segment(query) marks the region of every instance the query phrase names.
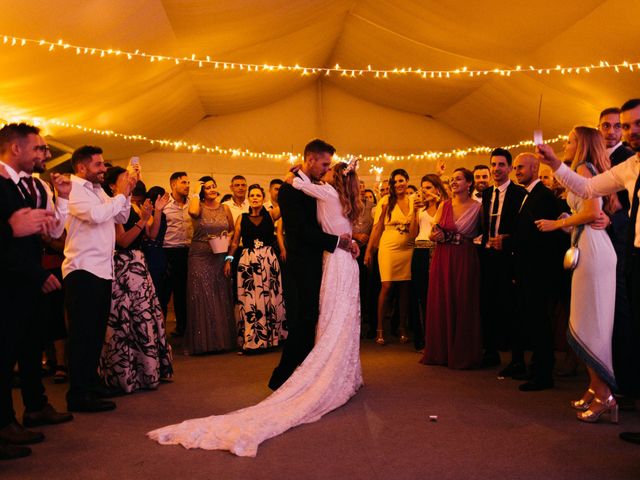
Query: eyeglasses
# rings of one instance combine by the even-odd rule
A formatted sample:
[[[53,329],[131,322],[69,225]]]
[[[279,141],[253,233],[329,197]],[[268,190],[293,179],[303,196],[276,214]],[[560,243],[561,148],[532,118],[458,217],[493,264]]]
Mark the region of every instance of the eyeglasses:
[[[612,124],[608,122],[604,122],[599,125],[600,127],[601,128],[605,130],[609,130],[613,128],[615,130],[620,130],[622,127],[620,123],[618,123]]]
[[[50,151],[50,147],[47,145],[37,145],[33,147],[34,151],[37,151],[46,152]]]

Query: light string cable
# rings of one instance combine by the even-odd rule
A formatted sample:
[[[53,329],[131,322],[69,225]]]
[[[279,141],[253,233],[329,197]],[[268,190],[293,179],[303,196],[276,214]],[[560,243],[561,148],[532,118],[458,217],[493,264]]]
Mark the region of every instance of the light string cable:
[[[48,119],[34,118],[29,121],[17,115],[17,117],[5,120],[0,120],[0,126],[13,121],[24,121],[41,126],[51,126],[77,130],[86,133],[128,141],[137,142],[145,142],[158,147],[195,153],[202,153],[244,158],[280,160],[285,160],[292,164],[302,161],[302,155],[291,152],[274,153],[253,151],[245,148],[231,148],[193,143],[183,140],[150,138],[140,134],[128,134],[85,126],[56,119]],[[461,158],[471,154],[488,154],[496,147],[482,146],[473,146],[465,148],[455,148],[448,151],[426,151],[418,153],[399,155],[384,153],[373,155],[361,155],[350,153],[335,156],[336,160],[341,160],[356,157],[368,162],[375,163],[382,161],[388,162],[424,160],[436,160],[442,158]],[[501,148],[512,149],[533,147],[535,143],[531,140],[523,140]],[[567,139],[567,135],[559,135],[555,137],[547,139],[545,143],[553,144]]]
[[[3,45],[11,47],[23,47],[29,45],[41,47],[53,52],[60,50],[67,51],[75,51],[76,55],[97,56],[101,58],[120,57],[130,59],[141,59],[151,63],[160,62],[170,62],[178,65],[183,64],[194,65],[200,68],[211,68],[218,70],[257,72],[296,72],[303,76],[310,75],[329,75],[334,74],[352,78],[364,76],[383,79],[393,76],[413,76],[424,79],[442,79],[496,75],[507,77],[517,73],[560,74],[575,74],[588,73],[598,70],[613,70],[617,73],[624,70],[633,71],[640,71],[640,62],[623,61],[618,63],[601,60],[597,63],[569,66],[524,66],[518,65],[514,67],[486,69],[470,69],[465,66],[451,70],[407,67],[397,67],[390,69],[373,68],[371,64],[364,68],[342,67],[338,64],[332,67],[316,67],[295,65],[246,63],[217,60],[208,55],[203,57],[195,54],[181,57],[161,54],[148,54],[137,49],[133,51],[111,48],[107,49],[70,44],[61,39],[56,41],[40,40],[0,34]]]

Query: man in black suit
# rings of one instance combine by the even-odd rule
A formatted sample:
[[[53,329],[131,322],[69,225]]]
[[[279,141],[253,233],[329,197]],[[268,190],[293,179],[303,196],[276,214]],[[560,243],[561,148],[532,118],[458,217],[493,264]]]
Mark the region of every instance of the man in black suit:
[[[336,236],[323,232],[318,223],[316,215],[316,200],[285,183],[280,189],[279,200],[285,233],[285,240],[287,255],[283,282],[288,331],[288,337],[284,346],[280,363],[275,369],[269,382],[269,387],[274,391],[283,384],[313,348],[315,341],[315,331],[318,319],[319,295],[322,273],[322,261],[323,251],[333,252],[336,247],[351,250],[351,239],[349,235]],[[307,144],[304,151],[304,162],[297,174],[318,182],[329,168],[335,148],[324,141],[316,139]]]
[[[516,218],[513,236],[513,245],[517,307],[516,326],[516,334],[512,340],[513,358],[522,359],[526,337],[530,341],[533,351],[533,359],[531,379],[518,387],[522,391],[537,391],[553,387],[552,371],[554,363],[553,338],[553,328],[551,312],[551,304],[552,294],[559,284],[562,273],[562,232],[558,230],[544,233],[538,230],[535,221],[542,219],[557,219],[561,212],[557,201],[553,192],[544,186],[539,179],[539,159],[532,153],[524,153],[515,158],[514,167],[516,179],[528,192]]]
[[[19,364],[22,396],[25,407],[24,426],[33,426],[66,422],[74,418],[69,413],[58,413],[48,401],[41,379],[41,359],[44,329],[39,314],[44,295],[62,287],[56,277],[41,266],[42,246],[40,236],[36,234],[8,240],[6,249],[10,258],[18,258],[22,261],[11,271],[0,277],[0,289],[6,310],[3,314],[2,333],[7,342],[0,354],[0,370],[2,399],[0,399],[0,440],[13,444],[34,443],[45,439],[41,433],[28,431],[16,421],[10,392],[6,396],[6,387],[15,363]],[[0,157],[8,178],[0,177],[0,219],[7,222],[16,211],[37,206],[35,187],[24,179],[33,172],[36,162],[44,164],[47,154],[47,146],[37,127],[22,123],[5,125],[0,131]],[[61,202],[66,202],[70,190],[68,180],[56,175],[53,179]]]
[[[45,210],[24,208],[16,211],[10,216],[8,220],[0,219],[0,269],[8,275],[12,275],[21,270],[25,260],[12,251],[13,237],[17,238],[44,233],[48,230],[48,225],[54,214]],[[0,418],[10,418],[12,422],[14,414],[10,402],[12,394],[9,375],[4,367],[5,362],[9,356],[3,356],[12,349],[13,338],[9,337],[8,331],[4,322],[11,321],[4,314],[0,323],[0,331],[2,331],[0,346],[0,358],[3,363],[3,369],[0,375]],[[32,450],[28,447],[10,444],[7,439],[0,438],[0,460],[16,459],[30,455]],[[0,293],[0,301],[4,306],[11,300],[6,297],[7,292],[2,289]],[[0,177],[9,178],[4,166],[0,166]],[[30,432],[32,435],[37,432]]]
[[[605,212],[610,216],[611,224],[607,230],[617,255],[615,316],[612,346],[613,363],[614,371],[619,389],[619,393],[635,395],[640,394],[640,373],[637,366],[627,360],[635,353],[635,345],[633,341],[631,308],[627,292],[625,273],[625,266],[626,248],[628,233],[630,204],[628,192],[624,191],[617,192],[618,204],[614,206],[608,205]],[[622,143],[622,131],[620,117],[620,108],[612,107],[601,111],[598,128],[604,139],[612,167],[618,165],[634,155],[634,151]]]
[[[516,217],[526,195],[526,190],[510,181],[509,176],[512,170],[512,157],[508,150],[497,148],[491,153],[490,164],[494,185],[483,190],[481,223],[482,235],[480,252],[481,266],[481,310],[484,351],[483,366],[488,367],[500,365],[499,349],[506,349],[511,332],[514,312],[514,297],[512,251],[512,236]],[[512,362],[499,373],[503,376],[525,373],[523,358],[512,358]]]

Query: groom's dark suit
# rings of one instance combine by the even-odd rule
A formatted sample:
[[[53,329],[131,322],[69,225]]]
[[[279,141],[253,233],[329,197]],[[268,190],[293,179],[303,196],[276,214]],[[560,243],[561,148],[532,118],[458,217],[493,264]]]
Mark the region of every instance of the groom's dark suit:
[[[285,233],[286,263],[283,269],[283,280],[288,336],[284,346],[280,363],[275,369],[269,382],[269,387],[274,390],[280,387],[306,357],[314,346],[319,309],[319,294],[322,276],[322,261],[323,251],[334,252],[340,237],[323,232],[318,223],[316,213],[316,200],[286,183],[280,188],[279,201]]]

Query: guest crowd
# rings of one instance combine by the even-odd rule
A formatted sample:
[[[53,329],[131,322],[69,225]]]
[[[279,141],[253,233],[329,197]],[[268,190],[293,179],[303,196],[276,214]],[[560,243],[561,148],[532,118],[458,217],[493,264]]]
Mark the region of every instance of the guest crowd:
[[[110,397],[152,388],[173,378],[172,348],[167,338],[166,321],[171,298],[176,322],[175,332],[186,355],[231,351],[246,355],[280,347],[288,334],[283,282],[287,282],[287,240],[278,202],[279,179],[271,180],[268,190],[238,174],[231,179],[231,197],[225,201],[213,176],[199,177],[199,192],[193,195],[188,173],[175,171],[169,178],[170,192],[157,185],[146,189],[137,160],[125,168],[106,165],[100,147],[82,146],[72,153],[73,176],[52,173],[41,178],[51,153],[37,126],[10,123],[0,130],[0,293],[3,306],[0,387],[0,459],[29,455],[28,445],[44,440],[44,434],[27,428],[72,421],[73,414],[56,410],[48,401],[42,380],[43,350],[51,365],[56,384],[68,381],[67,408],[68,412],[100,412],[117,408]],[[523,381],[518,389],[527,392],[553,388],[555,375],[573,375],[582,362],[590,379],[584,395],[571,403],[580,421],[595,422],[604,416],[617,423],[619,406],[640,392],[640,366],[632,359],[640,334],[640,222],[636,222],[638,207],[640,132],[640,100],[631,100],[620,108],[606,108],[599,117],[598,128],[576,126],[569,134],[560,161],[546,144],[514,158],[508,150],[496,148],[484,164],[472,169],[458,168],[446,177],[444,162],[413,186],[405,169],[395,169],[388,179],[370,188],[360,182],[364,209],[353,226],[353,240],[358,243],[363,334],[383,347],[393,337],[403,344],[412,341],[424,364],[463,369],[500,367],[502,351],[510,356],[497,375]],[[25,411],[20,424],[14,413],[11,390],[16,365]],[[562,367],[555,368],[555,351],[566,352]],[[627,440],[638,441],[636,434],[623,434]],[[533,352],[527,365],[525,351]]]

